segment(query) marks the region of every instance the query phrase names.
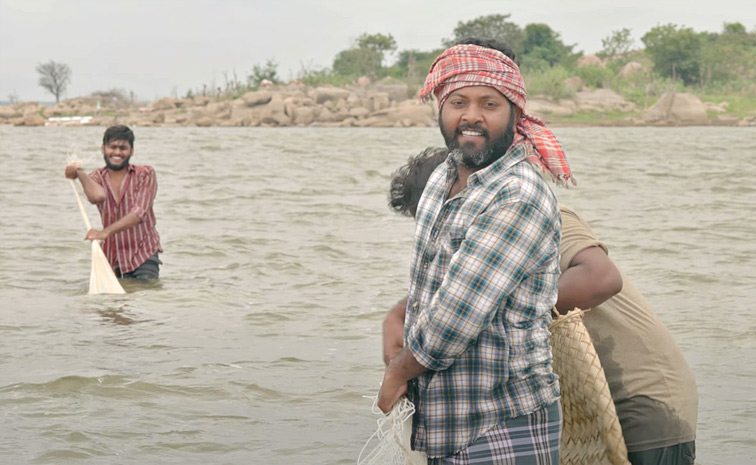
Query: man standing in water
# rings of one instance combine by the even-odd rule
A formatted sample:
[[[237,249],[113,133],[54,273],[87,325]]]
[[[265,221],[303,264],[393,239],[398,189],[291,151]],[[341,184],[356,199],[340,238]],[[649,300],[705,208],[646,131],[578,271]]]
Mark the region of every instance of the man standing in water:
[[[87,174],[76,162],[65,167],[65,177],[79,180],[90,203],[96,204],[101,215],[104,229],[100,230],[90,229],[85,236],[86,240],[103,240],[103,250],[118,277],[145,280],[157,279],[159,275],[159,254],[162,250],[153,209],[153,203],[157,190],[157,182],[155,172],[151,166],[130,164],[134,143],[134,134],[126,125],[111,126],[105,131],[101,148],[106,166]]]
[[[694,375],[670,332],[641,293],[609,258],[607,248],[595,235],[586,221],[570,208],[561,204],[562,236],[560,243],[560,274],[556,309],[563,314],[576,307],[591,310],[584,315],[584,322],[603,366],[629,453],[628,458],[633,465],[693,465],[695,458],[695,442],[698,399]],[[398,212],[414,218],[424,186],[434,169],[447,159],[447,148],[428,148],[394,173],[391,182],[389,206]],[[387,364],[403,348],[403,330],[406,307],[406,298],[391,309],[384,322],[383,333],[384,360]]]
[[[541,122],[524,113],[526,97],[523,80],[508,48],[502,44],[474,39],[447,49],[434,61],[420,97],[428,100],[434,95],[438,101],[440,127],[450,153],[445,166],[432,174],[419,203],[404,332],[406,345],[388,364],[378,399],[378,405],[386,413],[406,391],[416,407],[412,439],[414,449],[426,452],[432,464],[506,463],[515,465],[529,463],[558,464],[561,417],[557,376],[552,372],[548,328],[551,322],[551,309],[556,302],[559,262],[560,218],[556,200],[542,176],[526,159],[535,157],[542,168],[562,183],[571,177],[563,152],[553,135]]]

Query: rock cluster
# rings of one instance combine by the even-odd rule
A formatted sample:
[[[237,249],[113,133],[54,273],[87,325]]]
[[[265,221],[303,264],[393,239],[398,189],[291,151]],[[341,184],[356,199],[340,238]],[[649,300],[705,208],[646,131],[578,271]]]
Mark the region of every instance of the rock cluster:
[[[62,101],[54,106],[44,106],[34,102],[0,106],[0,123],[21,126],[62,125],[99,125],[125,124],[133,126],[222,126],[267,127],[290,126],[341,127],[424,127],[437,125],[437,113],[434,105],[420,104],[404,83],[372,83],[366,78],[359,78],[354,86],[340,87],[327,86],[309,87],[296,81],[284,86],[277,86],[265,81],[258,90],[245,93],[237,98],[220,100],[202,96],[190,98],[161,98],[140,109],[125,102],[99,101],[97,96]],[[642,110],[611,89],[586,89],[580,77],[571,77],[564,82],[573,91],[573,97],[557,100],[532,95],[527,104],[527,112],[550,123],[579,113],[628,113],[627,117],[618,123],[615,116],[610,124],[656,126],[707,125],[756,126],[756,117],[741,119],[727,113],[727,103],[702,103],[695,95],[684,93],[666,93],[650,108]],[[643,72],[641,64],[629,63],[620,72],[627,74]],[[586,60],[586,64],[593,65],[594,61]]]
[[[104,108],[98,113],[96,109],[97,101],[89,98],[68,100],[51,107],[39,105],[35,103],[0,106],[0,123],[10,123],[16,125],[72,124],[71,118],[59,118],[66,115],[94,115],[83,124],[96,125],[126,124],[137,126],[263,126],[389,127],[432,126],[436,124],[436,115],[432,106],[421,104],[408,96],[408,87],[404,84],[378,84],[368,88],[366,83],[350,88],[330,87],[308,87],[296,82],[285,86],[261,86],[261,90],[248,92],[235,99],[217,100],[202,96],[191,98],[162,98],[142,108]]]

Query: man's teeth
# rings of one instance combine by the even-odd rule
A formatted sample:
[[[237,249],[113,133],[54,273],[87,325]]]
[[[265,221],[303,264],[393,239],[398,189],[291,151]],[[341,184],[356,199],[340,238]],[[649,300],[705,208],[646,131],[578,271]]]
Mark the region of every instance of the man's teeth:
[[[465,136],[481,136],[482,134],[482,133],[475,131],[468,130],[464,130],[460,132],[462,133],[461,134]]]

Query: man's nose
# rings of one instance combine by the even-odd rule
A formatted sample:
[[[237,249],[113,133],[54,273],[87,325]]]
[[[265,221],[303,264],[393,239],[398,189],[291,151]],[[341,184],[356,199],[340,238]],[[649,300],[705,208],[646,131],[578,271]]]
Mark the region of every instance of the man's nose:
[[[469,123],[474,124],[478,123],[482,121],[482,113],[478,105],[468,105],[465,109],[465,111],[462,116],[462,120]]]

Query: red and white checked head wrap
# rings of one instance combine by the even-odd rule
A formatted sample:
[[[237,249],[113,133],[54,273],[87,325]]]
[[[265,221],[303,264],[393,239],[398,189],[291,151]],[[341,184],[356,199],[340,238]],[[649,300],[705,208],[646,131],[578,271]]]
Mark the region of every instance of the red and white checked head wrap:
[[[496,89],[521,110],[522,114],[516,125],[513,145],[530,143],[528,147],[528,159],[550,173],[554,180],[559,184],[566,185],[569,179],[574,184],[565,154],[553,133],[547,128],[541,120],[525,113],[526,91],[523,79],[516,63],[500,51],[476,45],[464,44],[451,47],[438,56],[431,67],[423,88],[420,93],[420,99],[426,102],[430,100],[432,95],[436,96],[440,110],[451,93],[461,88],[472,86],[487,86]]]

